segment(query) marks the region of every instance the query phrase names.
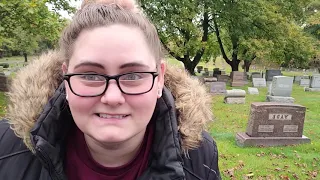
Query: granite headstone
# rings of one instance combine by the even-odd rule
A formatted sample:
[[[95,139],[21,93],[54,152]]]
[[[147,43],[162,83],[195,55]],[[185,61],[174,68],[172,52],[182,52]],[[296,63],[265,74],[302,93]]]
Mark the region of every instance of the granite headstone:
[[[244,133],[237,133],[236,137],[236,141],[239,146],[277,146],[307,143],[311,142],[309,138],[303,136],[303,132],[305,116],[306,108],[303,106],[295,104],[278,103],[270,102],[256,102],[251,104],[251,110],[246,132]]]

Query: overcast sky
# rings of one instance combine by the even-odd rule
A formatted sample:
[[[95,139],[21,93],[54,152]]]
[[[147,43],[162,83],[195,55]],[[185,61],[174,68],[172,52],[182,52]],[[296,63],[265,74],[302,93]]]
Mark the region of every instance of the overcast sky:
[[[76,7],[78,10],[80,8],[82,0],[70,0],[70,4],[74,7]],[[68,14],[66,11],[59,11],[59,12],[63,17],[71,19],[71,16],[69,15]],[[50,4],[48,6],[50,9]]]

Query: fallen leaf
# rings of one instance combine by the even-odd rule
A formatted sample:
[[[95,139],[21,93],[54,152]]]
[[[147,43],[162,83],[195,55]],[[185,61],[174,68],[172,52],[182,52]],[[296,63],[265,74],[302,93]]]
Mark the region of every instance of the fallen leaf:
[[[290,180],[290,178],[286,175],[280,175],[280,178],[284,180]]]
[[[228,169],[224,171],[224,175],[228,177],[234,177],[234,168],[230,168],[232,169]]]
[[[275,168],[275,171],[279,171],[278,172],[282,170],[282,169],[278,167],[279,168]]]
[[[253,179],[254,175],[254,173],[250,172],[250,173],[245,175],[245,179]]]

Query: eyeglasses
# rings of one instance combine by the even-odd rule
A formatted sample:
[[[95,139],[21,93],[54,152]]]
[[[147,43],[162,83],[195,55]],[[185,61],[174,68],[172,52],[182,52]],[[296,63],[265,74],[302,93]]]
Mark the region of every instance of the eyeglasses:
[[[76,73],[64,74],[64,78],[68,83],[71,90],[75,95],[82,97],[95,97],[104,94],[108,87],[109,80],[115,79],[121,92],[128,95],[138,95],[146,93],[150,91],[153,87],[155,78],[158,76],[158,72],[132,72],[128,73],[112,76],[110,76],[93,73]]]

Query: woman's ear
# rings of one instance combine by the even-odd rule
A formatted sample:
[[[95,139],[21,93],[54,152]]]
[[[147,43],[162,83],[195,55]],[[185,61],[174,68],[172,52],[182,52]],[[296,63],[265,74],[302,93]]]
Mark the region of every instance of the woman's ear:
[[[162,91],[164,87],[164,77],[166,70],[166,64],[165,60],[161,60],[159,69],[158,82],[158,96],[162,97],[160,96],[163,94],[160,94],[160,92],[162,93]]]
[[[66,63],[65,62],[62,64],[62,68],[61,66],[63,74],[66,74],[68,70],[68,67]]]

